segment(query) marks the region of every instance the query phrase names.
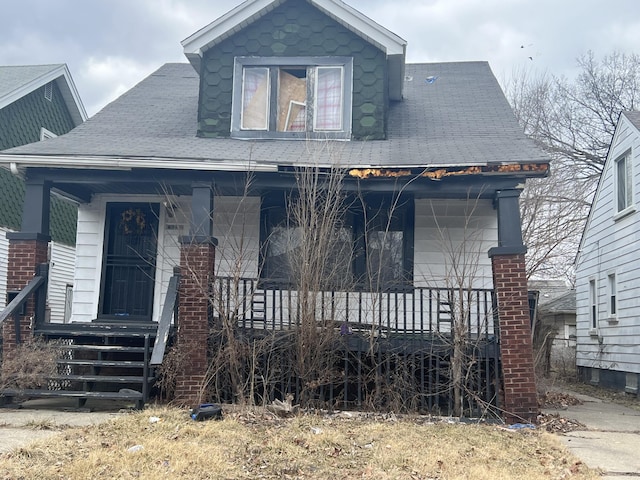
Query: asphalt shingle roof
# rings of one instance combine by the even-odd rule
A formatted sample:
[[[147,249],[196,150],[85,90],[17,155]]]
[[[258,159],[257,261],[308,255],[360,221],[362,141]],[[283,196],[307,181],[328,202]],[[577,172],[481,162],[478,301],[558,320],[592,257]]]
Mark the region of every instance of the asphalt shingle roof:
[[[545,303],[540,302],[540,309],[542,312],[557,313],[576,313],[576,294],[575,290],[571,290],[560,295]]]
[[[639,131],[640,129],[640,111],[626,111],[622,113],[631,121],[631,122]]]
[[[320,153],[314,147],[314,162],[322,164],[338,161],[343,166],[446,166],[541,162],[550,160],[522,132],[500,87],[486,62],[458,62],[450,63],[410,64],[406,65],[405,100],[393,103],[390,111],[388,140],[336,142],[329,159],[326,148]],[[281,140],[250,141],[227,138],[197,138],[198,76],[190,64],[166,64],[93,117],[67,134],[54,139],[8,150],[12,154],[92,157],[189,159],[207,162],[249,161],[281,165],[299,164],[310,157],[310,150],[316,142]]]
[[[31,65],[9,66],[0,66],[0,99],[23,87],[27,84],[51,72],[60,68],[63,64],[51,64],[47,65]]]

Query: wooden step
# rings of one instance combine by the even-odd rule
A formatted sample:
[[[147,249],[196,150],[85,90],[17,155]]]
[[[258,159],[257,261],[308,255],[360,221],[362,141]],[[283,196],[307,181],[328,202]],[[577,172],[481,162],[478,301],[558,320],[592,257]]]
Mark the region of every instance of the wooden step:
[[[137,368],[144,368],[144,362],[140,361],[123,361],[103,360],[81,359],[58,359],[57,363],[61,365],[82,366],[107,367]]]
[[[81,381],[100,383],[141,383],[145,380],[143,376],[124,376],[102,375],[66,375],[62,374],[60,375],[48,375],[44,378],[51,380],[77,382],[83,382]],[[151,382],[155,381],[155,377],[148,377],[146,381]]]
[[[122,345],[103,345],[81,344],[72,344],[68,345],[60,345],[59,348],[61,350],[82,350],[86,351],[107,352],[114,352],[137,353],[144,353],[145,350],[144,347],[134,347]]]
[[[15,397],[28,398],[72,398],[85,400],[90,398],[95,399],[113,400],[134,401],[137,409],[142,409],[144,405],[144,401],[142,393],[127,389],[123,391],[113,392],[98,392],[59,390],[31,389],[5,389],[0,392],[0,399],[4,398],[11,399]]]

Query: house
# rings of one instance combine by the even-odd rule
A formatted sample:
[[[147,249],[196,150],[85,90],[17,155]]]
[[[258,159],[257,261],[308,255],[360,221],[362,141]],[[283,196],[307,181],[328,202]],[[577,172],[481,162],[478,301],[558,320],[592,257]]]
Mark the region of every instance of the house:
[[[536,360],[538,369],[550,373],[552,368],[561,374],[575,374],[576,322],[576,295],[574,289],[569,289],[564,281],[533,281],[529,280],[529,289],[536,288],[539,293],[536,311],[536,325],[534,333],[534,351],[538,352]]]
[[[640,112],[630,111],[621,114],[613,136],[609,151],[590,211],[581,242],[576,265],[577,342],[576,361],[580,378],[593,384],[625,391],[637,395],[640,372],[640,350],[638,344],[638,300],[639,296],[638,279],[640,271],[637,260],[640,249],[637,239],[640,229],[640,217],[637,212],[640,187],[637,176],[640,169]]]
[[[84,121],[87,116],[67,66],[63,64],[44,65],[0,66],[0,150],[40,141],[66,133]],[[66,300],[73,281],[75,235],[77,216],[75,204],[54,195],[51,199],[51,212],[50,277],[48,297],[48,313],[52,322],[64,322],[70,314]],[[7,296],[7,264],[9,243],[6,233],[20,231],[24,198],[24,182],[6,164],[0,171],[0,306],[5,307]]]
[[[17,148],[0,154],[0,161],[21,171],[34,198],[45,198],[50,188],[79,202],[72,328],[161,328],[173,315],[182,356],[175,394],[186,403],[202,400],[203,384],[215,389],[216,399],[234,401],[249,388],[265,402],[290,395],[310,405],[389,408],[391,400],[401,408],[447,411],[498,407],[510,418],[531,420],[537,411],[518,198],[525,179],[547,175],[549,159],[524,136],[487,62],[406,64],[406,41],[338,0],[257,0],[245,2],[181,42],[189,63],[165,65],[71,133],[41,144]],[[14,240],[11,258],[34,255],[39,264],[47,207],[43,202],[27,212],[31,221]],[[247,363],[226,375],[237,383],[224,387],[207,376],[207,364],[228,361],[227,350],[248,352]],[[297,336],[304,326],[311,340],[283,347],[289,331]],[[321,375],[311,362],[323,362],[327,375]],[[464,368],[452,351],[469,356]],[[16,289],[32,279],[15,276]],[[455,338],[466,340],[464,347],[451,347]],[[222,331],[212,348],[210,332]],[[265,351],[255,349],[269,340],[274,344]],[[389,382],[405,379],[409,390]],[[334,335],[322,344],[319,331]]]

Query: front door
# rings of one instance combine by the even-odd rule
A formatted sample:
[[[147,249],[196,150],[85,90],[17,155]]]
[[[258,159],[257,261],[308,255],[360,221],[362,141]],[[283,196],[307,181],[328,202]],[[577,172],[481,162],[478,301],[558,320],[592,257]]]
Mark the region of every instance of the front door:
[[[146,203],[107,203],[106,220],[99,315],[99,320],[151,321],[156,266],[159,205]]]

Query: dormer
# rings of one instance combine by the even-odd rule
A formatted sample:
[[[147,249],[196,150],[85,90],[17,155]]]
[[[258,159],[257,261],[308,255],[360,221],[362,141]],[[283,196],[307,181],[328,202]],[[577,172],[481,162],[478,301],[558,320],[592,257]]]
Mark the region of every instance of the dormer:
[[[357,140],[384,139],[387,135],[387,120],[390,102],[402,100],[406,42],[339,0],[248,0],[183,41],[184,53],[200,76],[197,135],[201,137],[227,137],[249,139],[324,139]]]

